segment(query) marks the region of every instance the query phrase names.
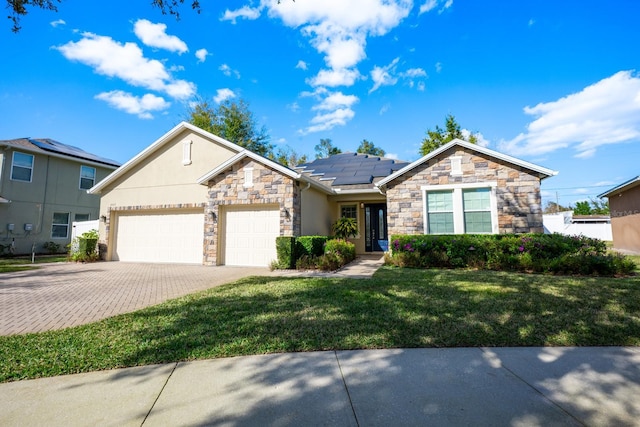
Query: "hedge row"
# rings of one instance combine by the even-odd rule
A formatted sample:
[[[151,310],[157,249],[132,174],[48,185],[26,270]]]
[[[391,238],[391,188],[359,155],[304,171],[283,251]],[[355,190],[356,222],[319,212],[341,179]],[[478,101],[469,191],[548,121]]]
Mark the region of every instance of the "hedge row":
[[[505,234],[501,235],[391,235],[390,254],[387,258],[387,262],[394,265],[412,267],[430,267],[453,268],[467,267],[483,269],[529,272],[610,276],[631,274],[636,267],[633,261],[621,255],[608,253],[605,241],[581,236],[567,236],[559,234],[528,234],[522,235]]]
[[[328,271],[337,269],[355,259],[355,245],[347,241],[338,239],[332,239],[326,236],[303,236],[297,237],[281,236],[276,238],[276,246],[278,259],[272,266],[273,268],[284,269],[313,269],[317,268]]]

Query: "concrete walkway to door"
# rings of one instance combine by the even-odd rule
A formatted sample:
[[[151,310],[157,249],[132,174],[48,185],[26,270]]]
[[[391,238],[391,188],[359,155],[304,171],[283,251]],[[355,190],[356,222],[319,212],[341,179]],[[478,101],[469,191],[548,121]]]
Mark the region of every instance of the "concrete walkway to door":
[[[122,262],[101,262],[88,264],[74,263],[45,264],[38,269],[2,274],[0,278],[0,335],[9,335],[60,329],[84,324],[158,304],[167,300],[235,281],[241,278],[254,275],[270,275],[268,268],[248,267],[208,267],[193,265],[128,263]]]

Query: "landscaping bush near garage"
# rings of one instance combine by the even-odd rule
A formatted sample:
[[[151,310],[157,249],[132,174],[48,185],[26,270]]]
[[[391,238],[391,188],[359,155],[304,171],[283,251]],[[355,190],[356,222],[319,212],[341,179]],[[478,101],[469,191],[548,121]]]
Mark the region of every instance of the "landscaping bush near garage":
[[[506,234],[499,235],[395,235],[391,237],[391,252],[385,257],[388,264],[406,267],[472,268],[510,271],[608,276],[625,275],[632,274],[636,266],[632,260],[621,255],[608,252],[606,243],[600,240],[581,236],[567,236],[559,234],[528,234],[520,235]]]
[[[325,271],[331,271],[339,268],[355,259],[355,245],[345,240],[337,239],[332,239],[326,236],[302,236],[298,237],[283,236],[276,238],[276,243],[278,260],[272,264],[272,268],[287,269],[319,269]]]

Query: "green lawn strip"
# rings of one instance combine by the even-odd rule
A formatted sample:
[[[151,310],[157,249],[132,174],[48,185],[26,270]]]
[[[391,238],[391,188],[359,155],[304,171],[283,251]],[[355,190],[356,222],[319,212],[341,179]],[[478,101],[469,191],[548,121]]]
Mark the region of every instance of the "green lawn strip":
[[[13,272],[40,268],[35,265],[36,264],[48,263],[67,262],[67,255],[54,255],[52,256],[39,256],[34,259],[35,263],[32,263],[30,257],[22,257],[0,258],[0,273]]]
[[[414,347],[640,345],[640,277],[613,279],[518,274],[487,271],[401,269],[383,266],[372,280],[301,278],[254,277],[128,314],[83,326],[45,333],[0,337],[0,382],[131,366],[209,358],[296,351]]]

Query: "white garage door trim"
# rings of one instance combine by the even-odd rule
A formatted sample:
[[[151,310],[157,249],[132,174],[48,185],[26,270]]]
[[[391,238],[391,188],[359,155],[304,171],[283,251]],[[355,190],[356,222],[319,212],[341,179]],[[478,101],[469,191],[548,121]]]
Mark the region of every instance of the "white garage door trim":
[[[229,207],[225,209],[224,246],[224,264],[231,266],[267,266],[277,258],[276,247],[276,239],[280,234],[280,211],[278,206],[251,205],[240,207]]]
[[[116,219],[115,246],[112,259],[121,261],[132,262],[177,263],[202,264],[203,258],[204,226],[204,211],[169,212],[123,212],[118,214]]]

